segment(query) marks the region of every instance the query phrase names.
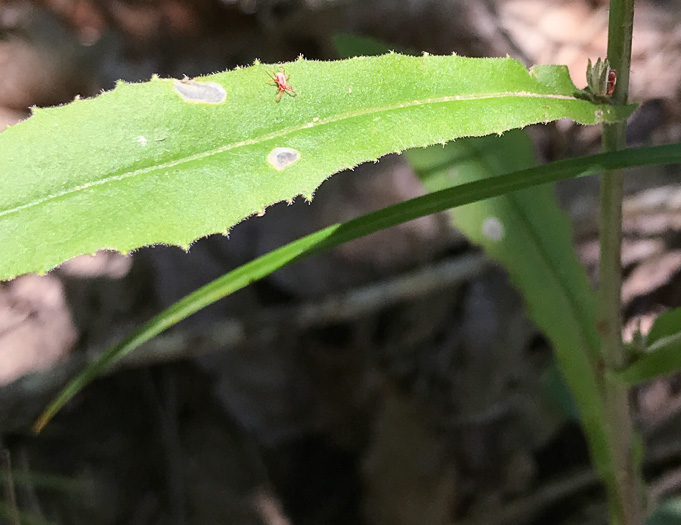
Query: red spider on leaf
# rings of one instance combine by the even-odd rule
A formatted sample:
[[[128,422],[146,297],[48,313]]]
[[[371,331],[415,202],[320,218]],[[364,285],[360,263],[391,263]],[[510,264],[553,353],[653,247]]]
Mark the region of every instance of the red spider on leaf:
[[[267,71],[271,77],[268,83],[277,86],[278,92],[275,101],[278,102],[280,101],[284,93],[286,93],[293,97],[297,95],[297,94],[292,87],[288,82],[290,75],[286,73],[285,69],[283,67],[279,67],[280,71],[276,72],[269,70]]]

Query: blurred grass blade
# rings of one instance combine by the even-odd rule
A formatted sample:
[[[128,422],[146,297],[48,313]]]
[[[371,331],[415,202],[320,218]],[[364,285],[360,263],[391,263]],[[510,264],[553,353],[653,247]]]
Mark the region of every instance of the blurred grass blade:
[[[551,342],[562,374],[575,398],[582,422],[593,446],[592,454],[601,474],[608,475],[610,461],[606,435],[603,430],[604,417],[596,370],[600,339],[596,330],[596,294],[589,284],[587,276],[573,249],[571,225],[567,216],[558,206],[553,191],[553,185],[542,185],[459,207],[450,211],[452,223],[473,242],[481,246],[490,257],[501,263],[524,298],[529,316]],[[428,191],[435,191],[473,181],[496,180],[499,175],[536,165],[532,142],[524,131],[515,130],[502,136],[461,139],[445,146],[408,151],[406,155]]]
[[[658,376],[676,372],[681,368],[681,307],[662,314],[656,319],[647,337],[643,356],[636,356],[635,362],[618,374],[621,379],[630,384],[635,384],[652,379]]]
[[[577,90],[564,66],[537,66],[529,70],[512,58],[469,58],[454,56],[409,56],[390,54],[329,62],[300,60],[279,66],[261,64],[189,80],[152,78],[148,83],[131,84],[119,82],[116,88],[99,96],[54,108],[34,109],[32,117],[0,133],[0,281],[28,272],[45,272],[69,258],[106,248],[126,252],[146,245],[162,243],[188,248],[195,239],[214,233],[226,234],[235,224],[277,202],[301,196],[310,200],[316,188],[330,175],[393,152],[449,141],[460,137],[485,135],[565,117],[586,125],[625,119],[635,108],[592,103],[574,97]],[[268,85],[269,71],[284,67],[296,95],[275,103],[276,86]]]
[[[53,417],[62,406],[104,370],[153,337],[201,309],[296,260],[354,239],[413,219],[469,203],[538,185],[568,178],[589,175],[608,169],[645,165],[681,162],[681,144],[628,150],[561,161],[485,180],[468,183],[413,199],[341,224],[336,224],[302,238],[254,260],[215,280],[194,292],[159,314],[119,344],[107,351],[72,380],[47,408],[33,427],[38,431]]]
[[[53,522],[47,520],[36,514],[23,511],[18,512],[21,525],[57,525]],[[10,525],[14,525],[12,522],[13,510],[5,503],[0,500],[0,518],[4,518],[4,520],[0,520],[0,523]]]
[[[660,504],[648,518],[645,523],[645,525],[677,525],[681,523],[681,498],[671,498]]]
[[[658,316],[650,330],[646,338],[646,344],[649,348],[663,339],[678,335],[681,331],[681,307],[664,313]]]

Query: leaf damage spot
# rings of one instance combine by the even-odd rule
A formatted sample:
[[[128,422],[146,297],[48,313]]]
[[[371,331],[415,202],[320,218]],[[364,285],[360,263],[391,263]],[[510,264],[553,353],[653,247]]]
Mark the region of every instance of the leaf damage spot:
[[[300,160],[301,156],[300,152],[295,149],[287,147],[275,147],[269,154],[267,158],[268,162],[278,171],[282,171]]]
[[[604,113],[602,109],[596,109],[594,113],[594,115],[597,121],[599,122],[603,121],[604,115]]]
[[[199,82],[186,78],[181,80],[173,79],[174,89],[185,102],[200,104],[216,105],[221,104],[225,101],[227,94],[223,86],[214,82]]]
[[[148,140],[147,138],[143,136],[140,136],[135,139],[137,143],[138,143],[142,146],[146,146],[147,142],[148,144]]]
[[[494,241],[499,241],[503,239],[505,235],[505,229],[503,225],[500,220],[496,217],[487,217],[483,222],[482,227],[482,233],[488,238]]]

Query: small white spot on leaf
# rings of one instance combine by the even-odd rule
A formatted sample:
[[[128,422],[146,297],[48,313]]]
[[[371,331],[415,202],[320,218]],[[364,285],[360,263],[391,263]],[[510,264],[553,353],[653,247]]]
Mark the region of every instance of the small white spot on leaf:
[[[278,171],[281,171],[294,164],[301,159],[301,153],[295,149],[286,147],[277,147],[271,151],[267,158],[268,162]]]
[[[602,109],[599,109],[595,110],[594,114],[597,121],[602,121],[604,116],[603,110]]]
[[[505,234],[505,230],[503,225],[498,218],[494,217],[488,217],[483,221],[482,228],[482,233],[488,238],[495,241],[499,241],[502,240]]]
[[[190,103],[216,105],[223,103],[227,96],[226,90],[220,84],[213,82],[198,82],[190,79],[176,80],[173,81],[174,88],[183,100]]]
[[[460,172],[458,168],[457,167],[453,167],[448,169],[446,173],[448,178],[455,179],[459,177],[460,176]]]
[[[143,136],[140,136],[135,139],[141,146],[146,146],[148,140],[147,138]]]
[[[257,217],[261,217],[265,216],[266,211],[265,208],[263,208],[257,212]]]

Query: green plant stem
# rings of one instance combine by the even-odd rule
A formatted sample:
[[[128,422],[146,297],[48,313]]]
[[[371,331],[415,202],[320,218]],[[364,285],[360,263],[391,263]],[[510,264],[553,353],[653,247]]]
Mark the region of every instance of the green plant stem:
[[[631,413],[628,387],[610,373],[622,369],[625,365],[625,357],[622,339],[621,286],[622,199],[623,191],[622,170],[606,171],[601,180],[600,222],[601,226],[600,243],[599,331],[601,335],[601,351],[605,372],[602,377],[603,385],[603,400],[610,446],[613,473],[610,482],[616,486],[608,488],[610,498],[611,520],[612,525],[642,525],[644,517],[641,493],[642,481],[639,462],[635,451],[636,439]],[[608,60],[618,74],[616,89],[612,99],[615,104],[627,103],[630,65],[634,7],[634,0],[611,0],[609,25]],[[626,122],[604,126],[603,137],[603,152],[616,151],[626,147]]]

